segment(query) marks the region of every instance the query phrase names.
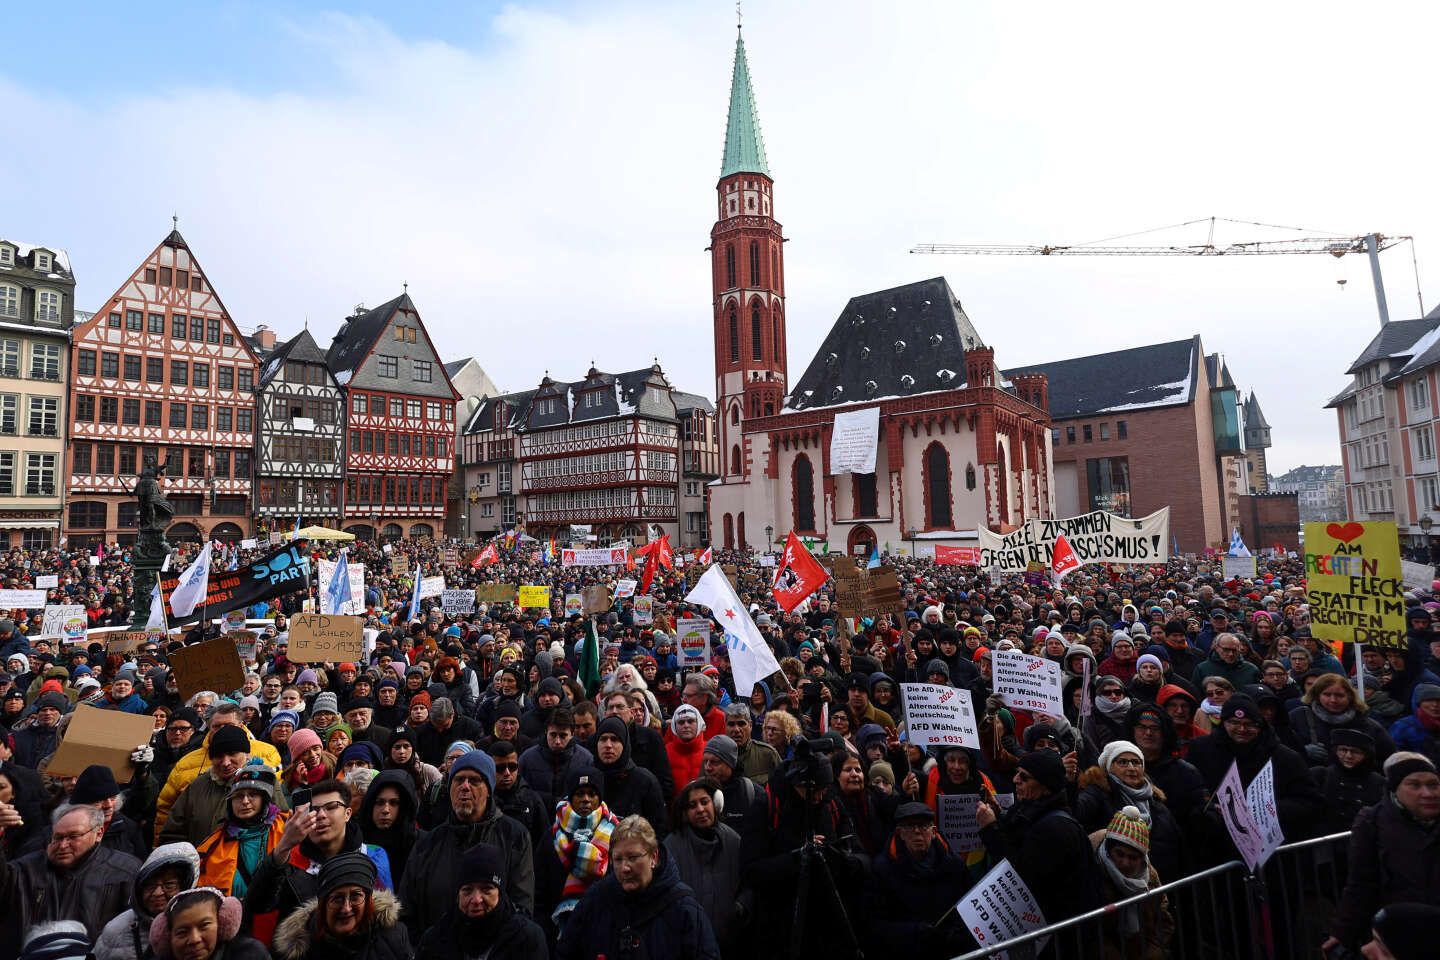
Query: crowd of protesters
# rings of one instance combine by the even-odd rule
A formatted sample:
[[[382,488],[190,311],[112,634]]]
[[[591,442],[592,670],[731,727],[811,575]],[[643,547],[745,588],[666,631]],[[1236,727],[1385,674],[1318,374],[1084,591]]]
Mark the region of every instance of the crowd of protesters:
[[[93,636],[72,645],[42,635],[38,610],[0,621],[0,922],[0,957],[214,957],[757,958],[836,955],[951,957],[977,947],[953,906],[994,865],[1007,858],[1052,923],[1239,857],[1211,797],[1233,765],[1246,785],[1270,763],[1278,815],[1287,842],[1353,830],[1345,889],[1326,947],[1419,957],[1440,913],[1440,642],[1430,590],[1408,596],[1409,642],[1403,649],[1336,650],[1311,635],[1302,564],[1292,557],[1261,560],[1256,577],[1229,581],[1204,560],[1071,573],[1061,588],[895,556],[904,615],[844,620],[828,584],[791,615],[778,610],[758,557],[718,553],[782,670],[750,690],[737,690],[723,644],[700,670],[679,669],[676,619],[709,612],[682,602],[692,565],[658,572],[648,623],[625,598],[597,617],[562,616],[564,595],[638,575],[622,568],[564,568],[531,543],[510,543],[492,564],[445,563],[442,543],[350,544],[347,562],[366,564],[367,659],[311,665],[289,660],[288,620],[314,592],[257,603],[246,615],[266,623],[240,689],[181,693],[166,656],[221,629],[210,623],[113,655]],[[0,559],[3,586],[29,588],[37,576],[60,574],[50,602],[84,603],[92,626],[128,624],[132,603],[128,559],[117,547],[98,562],[83,553],[13,551]],[[154,735],[131,754],[132,772],[95,765],[70,778],[46,770],[79,705],[154,716]],[[921,749],[907,741],[901,683],[940,683],[965,692],[978,719],[981,746]],[[1009,709],[991,686],[993,651],[1018,649],[1057,661],[1066,677],[1062,715]],[[410,619],[413,576],[445,574],[449,585],[544,584],[553,588],[550,610],[481,603],[469,616],[447,617],[431,599]],[[1105,917],[1108,955],[1165,957],[1177,932],[1168,901],[1160,895]],[[974,849],[954,849],[936,823],[944,796],[976,797]],[[598,645],[599,682],[581,680],[587,643]]]

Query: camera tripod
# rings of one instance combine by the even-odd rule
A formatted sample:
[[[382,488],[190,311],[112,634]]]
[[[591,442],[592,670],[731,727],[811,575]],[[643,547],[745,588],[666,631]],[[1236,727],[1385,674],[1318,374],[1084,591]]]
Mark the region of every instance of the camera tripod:
[[[804,798],[805,808],[805,842],[799,850],[798,886],[794,922],[791,933],[789,956],[791,960],[800,960],[805,954],[803,939],[808,912],[812,870],[818,870],[818,879],[826,905],[832,907],[838,920],[837,928],[843,946],[838,956],[846,960],[863,960],[864,954],[859,944],[821,846],[814,842],[817,805],[810,802],[808,795]],[[806,784],[806,792],[817,788]]]

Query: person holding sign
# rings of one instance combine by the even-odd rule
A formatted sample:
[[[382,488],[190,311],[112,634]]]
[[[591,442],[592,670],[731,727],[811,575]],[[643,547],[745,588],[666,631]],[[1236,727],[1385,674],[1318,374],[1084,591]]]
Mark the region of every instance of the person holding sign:
[[[960,924],[953,922],[952,907],[971,885],[972,879],[964,861],[950,851],[937,832],[934,811],[923,803],[912,802],[901,805],[896,812],[895,836],[875,862],[875,878],[880,896],[869,928],[868,948],[873,956],[887,956],[897,944],[906,944],[906,955],[921,960],[943,960],[963,953],[972,946],[971,934]],[[951,922],[937,924],[937,918]]]

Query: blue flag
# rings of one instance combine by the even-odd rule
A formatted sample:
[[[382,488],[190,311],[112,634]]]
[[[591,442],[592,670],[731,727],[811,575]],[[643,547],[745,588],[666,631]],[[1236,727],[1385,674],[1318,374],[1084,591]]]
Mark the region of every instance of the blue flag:
[[[881,566],[881,560],[878,545],[873,548],[867,564],[867,569],[874,569]]]
[[[348,573],[347,548],[341,548],[325,597],[327,602],[321,613],[336,614],[342,614],[344,605],[350,602],[352,598]]]
[[[412,621],[419,619],[421,604],[421,571],[417,563],[414,573],[414,585],[407,620]]]

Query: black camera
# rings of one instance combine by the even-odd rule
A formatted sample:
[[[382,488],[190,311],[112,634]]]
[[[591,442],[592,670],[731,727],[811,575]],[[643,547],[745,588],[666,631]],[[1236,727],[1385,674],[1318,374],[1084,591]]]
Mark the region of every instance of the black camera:
[[[796,735],[791,741],[792,757],[785,765],[785,776],[793,784],[804,786],[825,786],[833,783],[833,771],[831,766],[830,755],[836,745],[829,739],[807,739],[802,735]]]

